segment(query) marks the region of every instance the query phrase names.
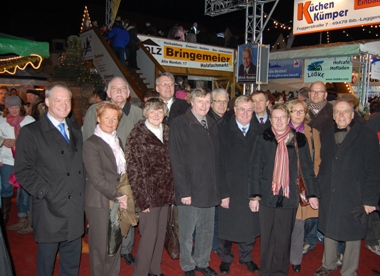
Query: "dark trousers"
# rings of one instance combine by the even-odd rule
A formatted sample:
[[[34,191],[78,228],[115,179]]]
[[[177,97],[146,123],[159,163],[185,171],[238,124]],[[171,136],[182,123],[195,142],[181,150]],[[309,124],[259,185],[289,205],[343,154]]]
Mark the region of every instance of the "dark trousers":
[[[107,252],[108,242],[108,236],[109,214],[110,212],[108,208],[99,208],[85,206],[86,216],[89,223],[89,232],[88,236],[89,246],[90,264],[91,276],[101,276],[105,275],[110,276],[118,276],[120,272],[120,246],[117,252],[114,256],[110,257]]]
[[[128,67],[135,68],[137,68],[137,52],[136,54],[137,49],[135,44],[133,43],[129,43],[132,44],[127,46],[128,52]]]
[[[234,255],[231,249],[232,245],[233,242],[231,241],[226,240],[218,239],[218,254],[221,260],[221,262],[231,263],[234,259]],[[239,260],[244,263],[252,261],[252,253],[253,247],[255,242],[248,243],[244,242],[239,242],[238,244]]]
[[[380,219],[379,212],[376,211],[371,213],[368,216],[368,230],[366,238],[366,244],[370,246],[378,245],[380,240]]]
[[[165,238],[168,214],[168,206],[163,207],[150,208],[150,212],[140,212],[139,227],[139,231],[141,235],[135,260],[135,268],[133,274],[135,276],[144,276],[149,274],[158,275],[162,274],[161,268],[161,264]]]
[[[297,209],[271,208],[260,205],[259,210],[259,214],[261,235],[260,266],[261,276],[271,276],[288,275],[288,269],[290,261],[290,257],[291,235],[293,230],[295,219]]]
[[[120,47],[116,47],[112,46],[112,48],[116,55],[119,59],[120,60],[123,67],[125,67],[126,66],[125,61],[125,49]]]
[[[53,275],[54,270],[54,266],[58,250],[60,254],[60,276],[70,276],[79,274],[79,268],[81,253],[81,237],[72,241],[66,241],[54,243],[38,243],[37,262],[37,276],[46,276]]]

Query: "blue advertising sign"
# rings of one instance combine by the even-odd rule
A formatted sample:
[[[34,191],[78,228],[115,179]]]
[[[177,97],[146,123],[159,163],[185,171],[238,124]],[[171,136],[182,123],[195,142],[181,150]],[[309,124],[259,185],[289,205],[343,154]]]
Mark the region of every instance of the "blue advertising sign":
[[[302,69],[303,61],[301,60],[281,60],[275,61],[271,60],[269,64],[269,66],[268,75],[269,79],[288,78],[301,78],[302,76]]]

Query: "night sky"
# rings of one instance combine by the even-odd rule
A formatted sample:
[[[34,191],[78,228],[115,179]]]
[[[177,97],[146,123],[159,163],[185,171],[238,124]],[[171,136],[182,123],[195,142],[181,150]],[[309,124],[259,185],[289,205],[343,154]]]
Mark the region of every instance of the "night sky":
[[[78,35],[85,4],[88,5],[91,19],[96,19],[103,24],[105,20],[106,0],[66,0],[62,1],[50,0],[31,0],[27,1],[13,0],[2,1],[2,14],[0,18],[0,32],[8,34],[27,38],[38,41],[50,41],[54,38],[66,39],[70,35]],[[168,19],[177,22],[187,28],[191,27],[192,22],[197,21],[200,27],[217,32],[224,31],[226,27],[232,27],[236,34],[244,34],[245,18],[245,11],[239,11],[220,16],[212,17],[204,15],[204,0],[196,0],[122,0],[119,9],[123,14],[127,14],[129,20],[137,22],[137,28],[140,33],[144,30],[144,19],[151,20],[157,28],[167,28],[169,23],[164,20]],[[348,37],[341,31],[330,32],[330,42],[349,41],[369,38],[376,39],[375,34],[378,29],[369,34],[368,27],[365,32],[361,28],[347,29]],[[280,0],[272,18],[288,26],[292,26],[293,0]],[[264,33],[264,43],[272,43],[282,33],[286,39],[290,31],[275,29],[271,22],[268,26],[271,30]],[[319,44],[319,34],[296,36],[294,46]],[[265,5],[265,12],[269,13],[272,3]],[[326,33],[322,33],[322,42],[326,43]],[[135,18],[128,12],[133,12],[141,14]]]

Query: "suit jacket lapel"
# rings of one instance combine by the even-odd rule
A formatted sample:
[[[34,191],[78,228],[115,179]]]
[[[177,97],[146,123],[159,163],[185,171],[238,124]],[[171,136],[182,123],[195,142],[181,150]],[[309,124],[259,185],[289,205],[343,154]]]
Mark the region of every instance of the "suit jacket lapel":
[[[354,125],[347,134],[342,143],[338,148],[337,150],[337,154],[338,154],[343,151],[345,151],[345,148],[349,147],[352,142],[354,141],[358,134],[358,130],[357,126]],[[335,138],[334,141],[335,143]]]

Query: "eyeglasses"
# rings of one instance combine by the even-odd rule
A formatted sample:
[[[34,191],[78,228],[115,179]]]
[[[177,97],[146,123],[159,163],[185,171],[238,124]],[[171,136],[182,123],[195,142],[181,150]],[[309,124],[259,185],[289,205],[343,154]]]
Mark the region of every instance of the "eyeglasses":
[[[291,110],[293,111],[289,111],[294,114],[295,113],[303,114],[306,112],[303,110]]]
[[[174,83],[163,83],[158,85],[161,85],[159,86],[166,87],[174,87]]]
[[[251,109],[246,109],[239,107],[241,108],[237,108],[237,110],[241,113],[253,113],[253,110]]]
[[[228,104],[229,101],[215,100],[212,101],[218,104],[222,104],[224,105]]]
[[[311,90],[310,93],[315,94],[323,94],[327,92],[325,91],[319,91]]]

